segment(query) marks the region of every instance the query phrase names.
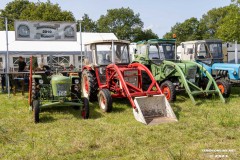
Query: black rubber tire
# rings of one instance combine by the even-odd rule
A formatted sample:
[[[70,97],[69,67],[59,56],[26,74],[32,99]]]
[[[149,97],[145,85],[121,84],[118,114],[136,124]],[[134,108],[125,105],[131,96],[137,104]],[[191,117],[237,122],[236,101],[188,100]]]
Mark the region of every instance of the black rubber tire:
[[[112,110],[112,99],[110,91],[107,89],[102,89],[101,91],[100,89],[98,96],[98,100],[100,108],[103,112],[111,112]]]
[[[82,108],[81,113],[83,119],[88,119],[89,117],[90,110],[89,106],[89,102],[87,98],[85,97],[83,97],[82,100],[83,104]]]
[[[166,97],[169,102],[172,102],[176,100],[176,92],[175,87],[171,81],[167,80],[163,82],[163,84],[162,82],[160,86],[161,90]]]
[[[97,101],[97,97],[98,87],[97,79],[95,73],[87,70],[85,70],[82,72],[81,87],[83,97],[87,97],[91,103],[92,102]],[[86,89],[86,85],[85,87],[86,80],[88,83],[88,92]]]
[[[32,80],[32,86],[31,99],[31,103],[30,104],[32,108],[32,111],[34,109],[33,106],[33,102],[34,98],[36,95],[36,83],[34,77]]]
[[[79,92],[75,90],[74,91],[74,86],[72,86],[71,89],[71,101],[77,103],[79,103],[81,98],[81,96],[80,92]],[[80,106],[74,106],[72,107],[76,110],[79,110],[80,108]]]
[[[231,86],[226,80],[222,79],[218,79],[217,81],[216,79],[216,82],[224,98],[228,98],[230,96],[231,90]],[[223,92],[222,90],[223,88]],[[222,87],[219,87],[220,86]]]
[[[141,71],[142,77],[142,89],[143,91],[147,91],[149,87],[152,82],[150,78],[146,72],[147,71]]]
[[[38,100],[33,100],[33,109],[34,113],[33,111],[34,116],[33,114],[34,118],[34,122],[36,123],[39,123],[39,119],[40,109],[40,101]]]

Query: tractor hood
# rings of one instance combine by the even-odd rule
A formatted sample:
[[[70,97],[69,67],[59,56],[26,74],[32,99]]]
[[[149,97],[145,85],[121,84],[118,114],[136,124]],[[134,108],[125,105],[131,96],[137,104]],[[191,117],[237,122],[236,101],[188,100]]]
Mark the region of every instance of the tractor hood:
[[[186,73],[188,70],[188,69],[192,68],[190,69],[196,69],[197,67],[198,66],[192,63],[183,62],[185,63],[178,62],[180,63],[174,63],[177,65],[182,69],[183,73]]]
[[[170,65],[175,68],[177,72],[180,76],[182,73],[185,77],[187,79],[193,82],[195,81],[195,79],[197,72],[197,65],[191,62],[176,62],[168,61],[164,61],[166,65],[167,64]],[[171,68],[170,70],[166,69],[165,72],[167,73],[171,71]]]
[[[221,71],[227,71],[230,79],[239,80],[240,80],[240,64],[236,64],[224,63],[214,63],[212,66],[212,70]]]
[[[56,75],[52,76],[51,82],[53,93],[54,96],[58,96],[63,97],[68,96],[70,93],[71,82],[71,78],[69,77],[64,76],[60,75]]]

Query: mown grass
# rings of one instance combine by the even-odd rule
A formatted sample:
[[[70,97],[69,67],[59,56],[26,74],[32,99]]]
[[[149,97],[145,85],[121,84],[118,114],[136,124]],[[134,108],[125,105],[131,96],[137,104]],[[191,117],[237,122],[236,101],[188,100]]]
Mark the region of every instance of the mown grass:
[[[240,159],[239,151],[240,145],[240,99],[239,88],[236,88],[226,104],[221,103],[217,96],[210,99],[198,99],[199,105],[194,106],[186,95],[177,96],[177,101],[171,105],[180,122],[164,124],[153,126],[146,126],[136,121],[133,116],[131,107],[127,100],[115,100],[114,105],[113,113],[102,113],[99,109],[97,103],[91,104],[91,118],[87,120],[82,119],[79,112],[69,107],[56,107],[43,109],[40,115],[40,119],[41,123],[37,124],[33,123],[32,113],[28,109],[27,98],[19,95],[8,98],[6,94],[0,94],[0,159],[107,159],[140,159],[144,160],[161,159],[185,160],[192,159],[208,159],[212,155],[228,155],[228,159]],[[233,149],[234,152],[203,153],[204,149],[220,150]]]

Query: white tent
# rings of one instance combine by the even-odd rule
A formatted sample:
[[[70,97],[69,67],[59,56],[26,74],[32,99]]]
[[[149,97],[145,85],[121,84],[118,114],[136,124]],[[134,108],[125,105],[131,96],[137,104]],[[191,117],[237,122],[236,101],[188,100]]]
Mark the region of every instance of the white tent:
[[[15,41],[15,31],[9,31],[8,34],[9,50],[9,54],[28,54],[28,53],[32,54],[37,53],[41,53],[45,54],[52,53],[80,53],[81,48],[80,47],[80,34],[78,31],[77,36],[77,41]],[[82,35],[82,42],[83,46],[84,44],[92,41],[101,40],[117,40],[117,37],[112,33],[89,33],[83,32]],[[6,35],[5,31],[0,31],[0,54],[6,53]]]
[[[49,55],[60,56],[69,55],[69,60],[71,64],[75,64],[75,66],[79,66],[79,59],[75,56],[80,56],[81,54],[80,38],[80,34],[78,31],[77,36],[77,41],[16,41],[15,38],[15,31],[10,31],[8,32],[9,54],[9,66],[14,68],[14,64],[16,60],[16,58],[20,55],[24,57],[28,57],[31,55],[36,55],[40,61],[44,62],[43,61],[43,55],[45,55],[45,63],[47,63],[47,59],[46,56]],[[89,33],[83,32],[82,35],[82,50],[84,53],[84,44],[88,43],[92,41],[101,40],[117,40],[117,37],[112,33]],[[4,31],[0,31],[0,63],[3,62],[0,65],[5,66],[6,52],[6,32]]]

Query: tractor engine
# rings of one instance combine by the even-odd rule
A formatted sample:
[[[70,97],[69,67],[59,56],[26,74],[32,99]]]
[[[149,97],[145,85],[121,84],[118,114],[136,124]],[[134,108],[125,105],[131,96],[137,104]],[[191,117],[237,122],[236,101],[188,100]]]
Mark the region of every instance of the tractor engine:
[[[188,68],[187,67],[186,75],[186,79],[193,83],[195,83],[195,79],[197,74],[197,66],[192,66]]]

